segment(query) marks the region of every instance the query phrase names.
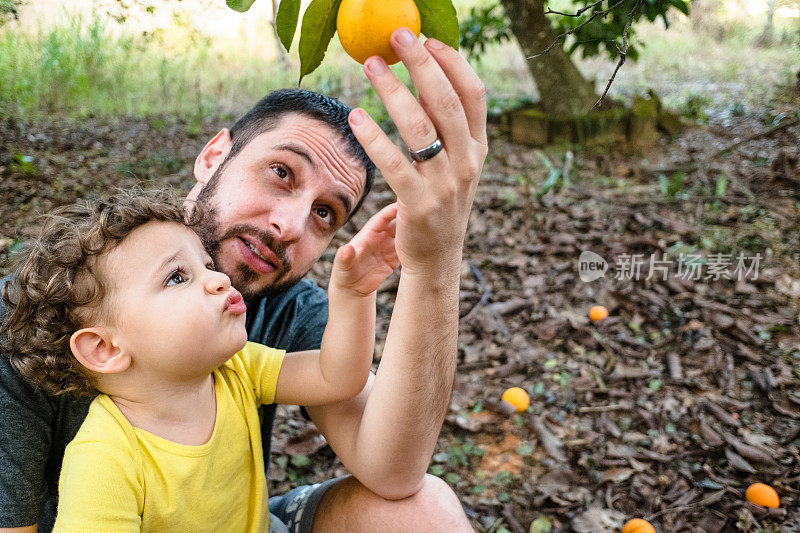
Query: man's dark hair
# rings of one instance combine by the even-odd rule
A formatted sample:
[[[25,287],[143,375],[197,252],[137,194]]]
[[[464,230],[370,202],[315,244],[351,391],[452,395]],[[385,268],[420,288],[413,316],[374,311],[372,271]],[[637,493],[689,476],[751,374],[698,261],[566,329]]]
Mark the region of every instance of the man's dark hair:
[[[218,175],[226,163],[232,159],[251,141],[258,136],[275,128],[283,117],[290,113],[298,113],[327,124],[343,138],[350,154],[361,160],[366,171],[366,180],[364,192],[351,213],[350,218],[357,212],[372,187],[374,180],[375,166],[354,135],[347,120],[351,109],[335,98],[304,89],[280,89],[270,93],[261,100],[249,111],[234,124],[230,131],[232,146],[230,151],[220,168]],[[208,183],[212,191],[217,183]]]

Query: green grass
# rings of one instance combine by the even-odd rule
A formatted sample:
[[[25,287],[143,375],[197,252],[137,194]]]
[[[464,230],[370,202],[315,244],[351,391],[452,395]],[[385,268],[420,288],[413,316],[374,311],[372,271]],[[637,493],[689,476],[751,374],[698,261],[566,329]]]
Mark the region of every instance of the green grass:
[[[54,113],[82,117],[94,115],[133,115],[146,116],[167,112],[186,117],[199,116],[228,107],[242,95],[256,99],[272,89],[292,84],[291,73],[274,67],[265,69],[253,59],[243,55],[232,62],[212,46],[211,40],[187,33],[178,40],[171,36],[172,42],[159,33],[134,35],[112,30],[108,22],[99,17],[68,16],[56,26],[35,31],[24,31],[9,25],[0,31],[0,114],[16,116],[40,116]]]
[[[79,117],[96,116],[155,116],[165,114],[192,120],[211,116],[238,115],[271,90],[298,85],[299,64],[294,47],[287,68],[277,61],[272,35],[259,33],[218,38],[207,37],[178,18],[168,30],[134,33],[132,29],[99,15],[82,16],[65,14],[47,27],[27,28],[11,25],[0,28],[0,116],[39,117],[54,114]],[[341,98],[350,105],[364,105],[381,125],[388,126],[388,117],[376,94],[369,87],[361,66],[346,56],[335,38],[321,67],[303,80],[302,86]],[[402,81],[409,83],[408,73],[401,68],[393,67]]]
[[[640,24],[637,28],[638,37],[641,41],[639,61],[625,64],[620,70],[610,94],[624,97],[653,88],[668,107],[680,110],[693,107],[699,102],[708,100],[708,106],[720,109],[738,105],[752,108],[765,105],[771,100],[791,87],[800,61],[800,33],[797,28],[781,28],[778,33],[783,37],[768,47],[759,47],[755,45],[762,28],[763,21],[756,19],[725,19],[721,17],[710,26],[699,29],[692,27],[691,21],[679,18],[666,31],[662,23]],[[582,69],[588,76],[603,81],[610,76],[615,63],[593,59],[583,62]],[[703,111],[696,108],[695,113]]]
[[[240,34],[210,37],[185,18],[176,14],[168,28],[144,31],[129,23],[120,24],[105,15],[75,15],[64,11],[44,24],[8,24],[0,28],[0,116],[45,116],[54,114],[80,117],[129,115],[144,116],[167,114],[192,120],[229,114],[237,115],[271,89],[296,85],[299,69],[295,47],[287,67],[277,61],[275,45],[266,23]],[[612,96],[625,97],[654,88],[668,106],[701,115],[696,104],[747,109],[761,104],[791,84],[800,56],[796,33],[782,28],[782,38],[769,47],[756,48],[753,43],[760,30],[760,21],[722,20],[722,14],[712,29],[696,30],[688,20],[676,20],[667,32],[661,23],[640,25],[637,32],[645,43],[638,63],[628,62],[621,70],[611,90]],[[337,96],[347,103],[368,108],[384,126],[389,119],[361,71],[361,66],[347,58],[335,38],[320,69],[303,79],[303,86]],[[502,105],[537,95],[516,42],[490,48],[481,61],[472,62],[488,89],[490,101]],[[587,77],[598,80],[598,90],[616,64],[607,58],[574,58]],[[409,75],[400,67],[394,69],[406,83]],[[458,0],[462,12],[466,5],[480,0]]]

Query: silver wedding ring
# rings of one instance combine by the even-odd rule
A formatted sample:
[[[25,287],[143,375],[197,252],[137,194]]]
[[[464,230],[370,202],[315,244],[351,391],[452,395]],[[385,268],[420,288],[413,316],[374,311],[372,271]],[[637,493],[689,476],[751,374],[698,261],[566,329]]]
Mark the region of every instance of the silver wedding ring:
[[[413,150],[409,148],[408,151],[412,159],[417,162],[421,162],[426,161],[432,158],[436,155],[442,150],[443,146],[439,138],[437,138],[432,144],[422,149],[418,150]]]

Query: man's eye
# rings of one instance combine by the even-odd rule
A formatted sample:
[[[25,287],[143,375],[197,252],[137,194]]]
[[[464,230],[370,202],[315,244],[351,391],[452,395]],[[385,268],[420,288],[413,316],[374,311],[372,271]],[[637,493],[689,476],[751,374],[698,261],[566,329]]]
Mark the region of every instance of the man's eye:
[[[333,212],[329,209],[325,207],[315,207],[315,213],[327,223],[332,224],[334,220],[334,216]]]
[[[290,175],[289,171],[285,168],[281,166],[276,166],[272,168],[272,169],[279,178],[284,181],[287,181],[290,176]]]
[[[183,283],[187,280],[183,271],[179,269],[171,273],[167,279],[166,286],[171,286]]]

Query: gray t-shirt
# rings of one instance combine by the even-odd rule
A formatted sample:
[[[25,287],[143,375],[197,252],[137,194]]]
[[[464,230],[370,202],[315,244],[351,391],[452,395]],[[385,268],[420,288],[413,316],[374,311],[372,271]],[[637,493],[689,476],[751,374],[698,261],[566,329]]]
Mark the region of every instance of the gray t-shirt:
[[[67,395],[49,396],[17,374],[11,366],[7,356],[0,356],[0,527],[20,527],[38,523],[40,532],[52,531],[57,505],[57,484],[66,445],[73,439],[86,415],[92,398],[81,398]],[[328,316],[327,295],[311,280],[305,279],[283,293],[256,301],[247,302],[247,322],[248,340],[293,352],[319,348]],[[269,453],[275,404],[262,407],[262,431],[265,465],[269,466]],[[6,310],[0,299],[0,321]],[[3,278],[0,282],[1,290],[8,278]]]

